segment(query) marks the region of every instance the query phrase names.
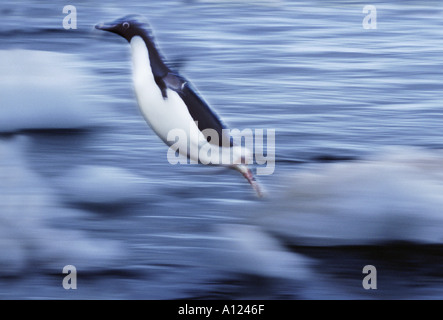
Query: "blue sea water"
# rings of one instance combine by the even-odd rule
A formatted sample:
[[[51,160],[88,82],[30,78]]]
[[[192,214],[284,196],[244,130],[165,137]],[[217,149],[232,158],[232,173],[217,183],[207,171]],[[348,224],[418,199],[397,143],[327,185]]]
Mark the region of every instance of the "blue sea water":
[[[377,29],[363,28],[365,1],[213,1],[209,0],[143,1],[7,1],[0,3],[0,132],[0,298],[35,299],[178,299],[182,298],[241,299],[379,299],[442,298],[443,226],[443,136],[442,125],[443,9],[439,1],[371,1],[377,10]],[[166,159],[167,148],[145,123],[138,110],[132,86],[129,45],[122,38],[93,29],[94,24],[132,13],[142,14],[150,21],[159,47],[170,62],[181,62],[181,71],[231,128],[276,129],[276,166],[274,175],[258,177],[269,195],[263,200],[258,200],[240,174],[219,168],[196,165],[171,166]],[[62,285],[64,265],[75,265],[78,271],[77,290],[64,290]],[[365,290],[362,285],[364,265],[377,267],[377,290]],[[70,4],[77,8],[77,29],[63,29],[63,6]]]

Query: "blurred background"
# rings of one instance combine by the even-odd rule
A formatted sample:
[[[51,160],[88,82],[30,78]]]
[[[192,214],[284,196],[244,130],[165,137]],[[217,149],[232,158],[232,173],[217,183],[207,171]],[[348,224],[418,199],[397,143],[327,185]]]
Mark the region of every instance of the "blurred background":
[[[367,30],[362,27],[364,1],[332,1],[246,0],[106,1],[4,1],[0,4],[0,297],[4,299],[331,299],[441,299],[443,295],[443,196],[443,115],[442,108],[443,32],[442,9],[439,1],[370,1],[377,8],[377,29]],[[170,166],[166,158],[167,147],[154,134],[139,114],[132,87],[129,45],[122,38],[93,29],[94,24],[132,13],[142,14],[150,21],[159,47],[170,62],[182,64],[180,72],[187,77],[231,128],[276,129],[276,170],[272,176],[259,176],[269,195],[260,202],[238,172],[195,165]],[[64,265],[74,265],[78,271],[77,290],[64,290],[62,285]],[[377,267],[377,290],[364,290],[362,285],[364,265]],[[77,10],[77,29],[63,29],[63,6],[74,5]]]

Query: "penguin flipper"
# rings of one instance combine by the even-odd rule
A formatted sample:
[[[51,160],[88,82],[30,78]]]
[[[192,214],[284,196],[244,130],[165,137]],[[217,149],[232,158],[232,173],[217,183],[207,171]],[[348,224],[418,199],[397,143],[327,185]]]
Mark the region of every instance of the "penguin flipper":
[[[163,77],[162,78],[163,81],[168,88],[177,92],[182,92],[185,85],[186,85],[186,81],[184,80],[179,76],[172,73],[167,73],[167,75]]]
[[[167,99],[167,87],[162,77],[156,77],[158,76],[154,77],[155,81],[157,85],[161,91],[163,99]]]
[[[168,88],[179,93],[182,93],[185,86],[187,82],[180,77],[172,73],[167,73],[165,76],[161,77],[155,77],[155,81],[162,93],[163,98],[167,100],[167,90]]]

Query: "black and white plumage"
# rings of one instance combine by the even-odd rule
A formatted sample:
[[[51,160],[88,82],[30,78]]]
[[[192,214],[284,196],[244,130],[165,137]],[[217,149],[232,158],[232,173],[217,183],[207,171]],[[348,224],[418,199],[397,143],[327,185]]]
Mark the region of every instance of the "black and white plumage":
[[[95,26],[98,29],[112,32],[121,36],[129,42],[131,48],[133,67],[133,79],[138,105],[146,121],[156,133],[167,145],[171,146],[172,142],[168,140],[168,134],[175,129],[182,130],[188,134],[189,140],[185,142],[191,144],[186,147],[179,148],[180,153],[193,160],[206,164],[220,164],[234,169],[242,173],[256,191],[258,195],[262,197],[262,190],[247,165],[250,152],[244,148],[234,145],[231,138],[226,136],[226,127],[203,99],[198,95],[189,82],[167,66],[155,45],[154,38],[148,23],[142,17],[135,15],[129,15],[109,23],[101,23]],[[197,150],[204,144],[209,142],[213,151],[207,154],[193,153],[189,150]],[[206,133],[208,129],[213,130],[217,133],[218,141],[209,141]],[[223,160],[218,162],[216,157]],[[227,155],[230,159],[223,159]]]

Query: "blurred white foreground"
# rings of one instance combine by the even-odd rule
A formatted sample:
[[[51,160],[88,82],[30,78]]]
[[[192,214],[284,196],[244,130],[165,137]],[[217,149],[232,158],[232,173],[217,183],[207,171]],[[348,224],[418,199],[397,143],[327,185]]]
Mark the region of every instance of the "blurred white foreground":
[[[245,223],[237,226],[227,225],[218,228],[219,235],[225,239],[222,254],[217,263],[226,270],[282,278],[303,279],[308,280],[311,263],[303,256],[288,248],[304,247],[359,246],[389,245],[393,243],[430,244],[443,244],[443,152],[435,150],[425,150],[418,148],[392,148],[382,151],[379,155],[364,161],[347,162],[330,164],[314,164],[308,168],[294,173],[288,177],[274,179],[275,190],[270,189],[268,200],[253,205],[248,211]],[[243,205],[237,209],[239,213],[245,211]]]
[[[40,177],[30,170],[25,159],[26,138],[22,137],[0,138],[0,275],[17,275],[29,268],[33,271],[44,270],[59,273],[65,265],[73,265],[85,271],[97,268],[111,268],[123,255],[122,246],[115,241],[91,239],[83,231],[60,229],[53,226],[53,220],[58,219],[69,219],[81,217],[88,213],[82,211],[67,208],[63,205],[50,185]]]
[[[74,55],[52,52],[28,50],[0,50],[0,96],[0,132],[10,132],[24,130],[47,129],[63,129],[82,128],[99,122],[99,116],[103,114],[103,107],[92,99],[93,92],[88,91],[88,84],[91,80],[89,73],[80,67],[85,65]]]

